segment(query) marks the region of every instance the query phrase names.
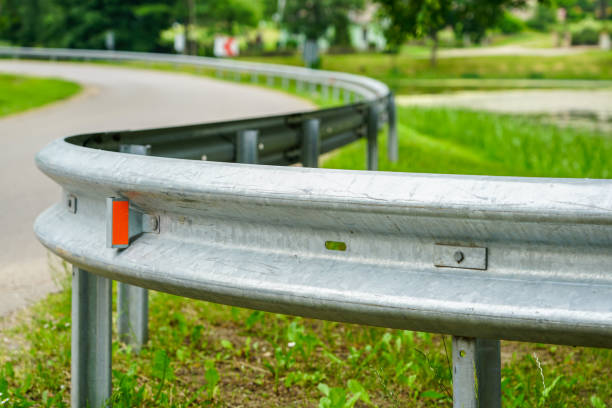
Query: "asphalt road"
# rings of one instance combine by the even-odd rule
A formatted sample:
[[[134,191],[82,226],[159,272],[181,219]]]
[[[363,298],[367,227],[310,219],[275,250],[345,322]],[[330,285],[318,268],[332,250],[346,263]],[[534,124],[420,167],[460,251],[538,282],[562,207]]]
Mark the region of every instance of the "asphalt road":
[[[78,133],[180,125],[307,110],[314,107],[309,103],[280,92],[189,75],[88,64],[0,60],[0,71],[45,77],[58,77],[78,82],[84,86],[84,91],[71,99],[20,114],[0,118],[0,213],[0,317],[23,307],[56,289],[47,252],[33,235],[32,225],[37,215],[60,198],[60,188],[35,168],[34,156],[41,148],[54,139]]]

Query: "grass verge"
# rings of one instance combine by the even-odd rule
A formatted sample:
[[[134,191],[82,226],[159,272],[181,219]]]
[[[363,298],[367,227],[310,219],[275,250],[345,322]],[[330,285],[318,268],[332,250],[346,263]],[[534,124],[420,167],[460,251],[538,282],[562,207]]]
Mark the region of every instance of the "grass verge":
[[[513,82],[509,80],[612,80],[612,52],[592,51],[579,54],[553,57],[515,56],[501,56],[441,58],[435,68],[431,67],[427,59],[416,58],[409,54],[390,55],[386,54],[373,54],[325,55],[322,59],[322,69],[349,72],[364,75],[378,79],[386,83],[397,93],[422,93],[455,91],[459,90],[500,89],[531,87],[550,87],[546,81],[527,83],[519,81]],[[244,58],[248,60],[301,66],[303,63],[299,56],[284,57]],[[478,84],[478,79],[506,79],[496,86],[489,83]],[[572,87],[570,83],[556,83],[556,87]],[[465,81],[448,81],[437,83],[440,80],[461,79]],[[602,87],[595,83],[590,87]]]
[[[128,348],[115,341],[113,347],[113,407],[147,406],[178,407],[197,406],[252,407],[270,406],[285,407],[315,406],[333,408],[358,406],[403,407],[451,406],[450,338],[446,336],[328,322],[253,311],[191,300],[152,291],[150,311],[151,340],[139,356],[133,355]],[[400,162],[392,164],[384,159],[384,142],[381,147],[381,168],[386,170],[505,175],[579,177],[609,177],[610,167],[606,161],[612,147],[605,134],[568,128],[564,129],[519,117],[445,109],[399,108]],[[69,405],[70,363],[70,289],[67,276],[64,290],[47,298],[17,318],[17,322],[4,329],[0,341],[0,405],[8,407],[47,406],[60,407]],[[502,342],[502,387],[504,407],[605,407],[612,399],[612,350],[509,342]],[[325,167],[363,168],[365,161],[364,143],[356,143],[340,149],[324,163]]]
[[[16,75],[4,74],[0,74],[0,117],[37,107],[59,100],[67,98],[78,92],[82,88],[78,84],[71,82],[57,79],[29,77]]]

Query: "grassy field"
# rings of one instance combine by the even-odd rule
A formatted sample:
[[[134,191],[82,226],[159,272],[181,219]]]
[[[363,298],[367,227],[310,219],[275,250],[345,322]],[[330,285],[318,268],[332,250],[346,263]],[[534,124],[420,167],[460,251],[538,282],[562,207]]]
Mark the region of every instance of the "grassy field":
[[[57,79],[39,78],[5,74],[0,74],[0,117],[33,108],[38,107],[57,100],[64,99],[73,95],[81,89],[79,85],[75,83]]]
[[[451,407],[450,337],[439,335],[334,323],[259,312],[191,300],[152,291],[150,302],[150,342],[138,357],[116,341],[113,346],[113,407],[149,406],[290,407],[315,406],[326,408],[367,407]],[[503,175],[610,178],[612,167],[606,159],[612,152],[610,135],[588,130],[556,127],[534,119],[448,109],[399,108],[400,161],[393,164],[386,161],[384,139],[381,134],[380,165],[382,170]],[[15,407],[38,406],[68,406],[70,389],[70,291],[67,271],[58,271],[66,288],[16,317],[0,322],[0,406]],[[502,386],[504,407],[612,407],[612,350],[510,342],[502,343]],[[340,149],[325,160],[323,167],[360,169],[365,167],[365,144],[359,142]],[[303,90],[300,94],[326,105],[336,103]]]
[[[427,59],[416,58],[408,52],[397,56],[382,54],[324,55],[322,61],[322,69],[350,72],[369,76],[385,82],[397,93],[417,93],[450,91],[468,89],[503,89],[514,87],[511,83],[501,83],[495,87],[488,85],[483,87],[476,81],[466,81],[460,84],[449,84],[441,86],[435,82],[442,79],[497,79],[514,80],[525,79],[558,80],[564,79],[579,80],[612,80],[612,52],[591,51],[585,53],[567,56],[551,57],[517,56],[502,56],[443,58],[438,61],[437,67],[431,68]],[[303,64],[299,56],[284,57],[244,58],[250,60],[272,62],[281,64],[298,65]],[[533,83],[531,87],[538,87]]]

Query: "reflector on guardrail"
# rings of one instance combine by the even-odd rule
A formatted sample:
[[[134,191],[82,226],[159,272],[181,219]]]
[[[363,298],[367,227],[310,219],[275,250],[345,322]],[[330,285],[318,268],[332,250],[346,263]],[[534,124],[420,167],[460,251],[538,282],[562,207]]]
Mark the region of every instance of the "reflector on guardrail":
[[[110,197],[107,200],[107,220],[106,224],[107,232],[107,247],[112,248],[127,248],[129,245],[129,200],[120,198]]]

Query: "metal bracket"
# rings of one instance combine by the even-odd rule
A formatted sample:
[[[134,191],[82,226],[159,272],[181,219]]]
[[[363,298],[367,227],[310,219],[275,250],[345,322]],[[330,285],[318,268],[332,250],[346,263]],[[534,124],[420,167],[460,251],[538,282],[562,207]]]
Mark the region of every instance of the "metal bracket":
[[[159,226],[160,224],[160,219],[159,215],[153,215],[142,213],[142,233],[154,233],[159,234],[160,230]],[[139,211],[133,210],[137,212]]]
[[[455,246],[442,244],[434,244],[433,253],[433,262],[435,266],[439,267],[460,268],[464,269],[487,270],[487,248]]]

